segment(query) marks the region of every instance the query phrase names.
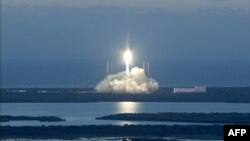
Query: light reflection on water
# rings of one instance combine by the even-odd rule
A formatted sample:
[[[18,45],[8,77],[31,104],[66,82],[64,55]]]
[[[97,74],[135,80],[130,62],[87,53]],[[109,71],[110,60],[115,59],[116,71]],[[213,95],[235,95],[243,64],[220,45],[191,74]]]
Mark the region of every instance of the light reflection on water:
[[[117,105],[118,110],[117,113],[138,113],[139,111],[138,112],[139,107],[139,103],[135,102],[119,102]]]
[[[0,103],[1,115],[8,115],[19,116],[23,115],[28,116],[58,116],[67,120],[64,122],[49,122],[27,121],[15,121],[0,123],[2,125],[23,126],[27,125],[31,126],[48,125],[106,125],[111,124],[115,125],[134,124],[165,124],[169,125],[178,124],[185,125],[196,124],[198,123],[162,122],[140,121],[124,121],[102,120],[96,120],[95,118],[108,115],[120,113],[146,113],[169,112],[185,112],[189,113],[194,112],[201,112],[205,113],[216,112],[222,112],[224,113],[231,112],[250,113],[250,103],[222,103],[208,102],[204,103],[194,102],[138,102],[100,102],[98,103]]]

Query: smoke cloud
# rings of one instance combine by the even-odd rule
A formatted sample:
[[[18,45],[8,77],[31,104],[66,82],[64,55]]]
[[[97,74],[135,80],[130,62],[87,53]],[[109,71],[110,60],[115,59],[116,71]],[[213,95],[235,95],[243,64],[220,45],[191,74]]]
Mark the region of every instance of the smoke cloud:
[[[159,88],[158,84],[154,79],[150,78],[147,77],[144,71],[144,69],[136,67],[134,67],[127,75],[125,71],[114,74],[112,74],[108,75],[105,79],[98,83],[95,89],[97,92],[106,93],[150,93],[155,91]]]

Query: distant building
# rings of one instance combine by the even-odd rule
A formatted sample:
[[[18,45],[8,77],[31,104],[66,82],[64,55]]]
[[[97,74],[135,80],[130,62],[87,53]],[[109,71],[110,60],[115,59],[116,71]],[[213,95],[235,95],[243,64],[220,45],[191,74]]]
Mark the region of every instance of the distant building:
[[[205,93],[206,91],[206,87],[202,86],[196,86],[193,88],[175,88],[173,89],[173,93]]]

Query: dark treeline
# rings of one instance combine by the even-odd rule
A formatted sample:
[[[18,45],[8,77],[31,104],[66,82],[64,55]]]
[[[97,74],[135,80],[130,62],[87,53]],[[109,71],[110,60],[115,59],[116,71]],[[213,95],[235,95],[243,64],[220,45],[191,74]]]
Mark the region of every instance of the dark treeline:
[[[223,123],[242,124],[249,124],[250,122],[250,113],[173,113],[169,112],[171,113],[125,113],[110,115],[96,118],[96,119],[109,120],[117,120],[136,121],[152,121],[171,122],[185,122],[204,123]]]
[[[20,121],[33,120],[43,122],[51,122],[60,121],[64,121],[66,120],[59,117],[53,116],[39,116],[35,117],[27,116],[12,116],[4,115],[0,115],[0,122],[4,122],[15,121]]]
[[[212,126],[192,125],[188,126],[170,125],[172,126],[166,125],[126,125],[122,126],[110,125],[87,125],[85,126],[33,126],[35,127],[29,126],[16,127],[6,126],[0,126],[0,139],[13,139],[17,138],[42,139],[75,139],[83,137],[142,137],[172,137],[178,138],[201,139],[223,139],[223,126]]]
[[[180,141],[178,139],[172,138],[168,139],[162,138],[147,138],[141,137],[139,138],[122,138],[122,141]]]
[[[74,88],[58,88],[60,89],[54,88],[41,88],[27,89],[23,88],[9,89],[1,89],[0,102],[14,103],[17,102],[55,102],[59,103],[60,102],[65,103],[70,102],[68,103],[81,102],[118,102],[122,101],[145,102],[221,102],[244,103],[250,103],[250,87],[237,87],[233,88],[208,88],[206,93],[199,93],[177,94],[172,94],[173,88],[161,88],[154,93],[150,94],[112,94],[108,93],[104,94],[95,92],[92,88],[78,88],[80,89]]]

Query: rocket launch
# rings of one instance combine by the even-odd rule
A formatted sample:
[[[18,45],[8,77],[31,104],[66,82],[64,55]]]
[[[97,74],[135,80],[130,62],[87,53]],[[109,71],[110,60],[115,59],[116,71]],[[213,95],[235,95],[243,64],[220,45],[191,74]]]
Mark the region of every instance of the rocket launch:
[[[123,54],[123,58],[125,65],[125,71],[120,72],[115,74],[111,74],[107,73],[108,74],[106,78],[105,78],[100,82],[99,82],[95,88],[96,91],[102,93],[139,93],[141,94],[146,93],[150,93],[156,91],[159,87],[157,82],[152,78],[147,77],[144,68],[141,68],[135,67],[130,70],[130,65],[132,64],[133,58],[132,53],[130,49],[129,38],[129,33],[127,33],[127,41],[125,49],[125,51]],[[108,62],[106,66],[109,66]],[[109,73],[109,69],[107,69],[108,71]]]

